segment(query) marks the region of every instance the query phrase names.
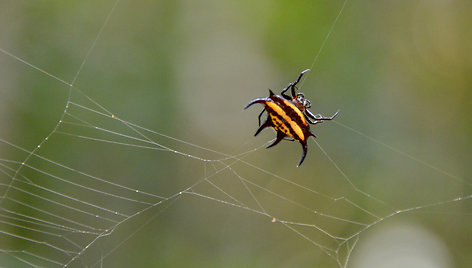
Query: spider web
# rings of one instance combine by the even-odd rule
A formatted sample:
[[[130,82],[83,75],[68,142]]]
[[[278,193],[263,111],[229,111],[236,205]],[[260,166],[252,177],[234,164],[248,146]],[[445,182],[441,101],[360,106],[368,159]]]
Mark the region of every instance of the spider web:
[[[452,160],[458,158],[442,148],[443,155],[428,156],[423,150],[410,147],[414,139],[397,140],[385,134],[392,129],[371,129],[361,121],[376,118],[361,116],[345,105],[338,120],[313,127],[320,138],[310,142],[308,156],[301,168],[295,168],[300,153],[299,146],[286,142],[268,151],[262,149],[272,142],[269,131],[256,138],[247,138],[255,129],[257,111],[242,112],[241,108],[253,97],[260,97],[262,90],[233,94],[238,88],[266,88],[271,74],[254,75],[249,70],[222,72],[217,64],[214,70],[196,68],[212,53],[231,62],[239,62],[217,47],[223,47],[238,40],[238,46],[251,47],[221,27],[212,36],[198,26],[208,12],[207,6],[184,2],[182,20],[177,23],[162,14],[177,9],[173,4],[140,5],[125,1],[105,1],[98,4],[83,2],[58,13],[69,22],[66,30],[57,29],[55,20],[38,24],[34,36],[60,31],[60,36],[69,36],[45,45],[58,48],[46,53],[52,59],[72,66],[50,66],[40,60],[42,55],[29,55],[9,44],[19,25],[4,28],[0,47],[5,89],[11,79],[22,81],[19,97],[7,90],[4,96],[22,102],[14,109],[27,114],[26,109],[35,111],[27,121],[29,132],[10,122],[0,136],[0,263],[4,266],[47,267],[146,266],[213,265],[294,266],[348,267],[362,239],[385,224],[402,220],[419,222],[460,244],[463,253],[471,246],[464,226],[470,225],[470,180],[440,167],[453,167],[460,172],[470,159],[468,154],[455,165]],[[326,44],[347,8],[348,0],[334,4],[311,65],[312,73],[303,80],[303,91],[309,91],[307,82],[323,78],[321,55],[328,50]],[[164,41],[172,39],[172,27],[203,33],[187,41],[193,53],[174,55]],[[163,70],[178,55],[179,69],[173,78]],[[24,6],[32,9],[32,23],[45,20],[34,7]],[[140,66],[142,61],[156,62],[152,71]],[[148,38],[150,43],[133,46],[133,39]],[[331,109],[333,103],[312,105],[322,110]],[[472,261],[458,256],[456,263],[465,266]],[[128,40],[118,38],[123,31],[132,32]],[[212,97],[217,111],[207,110]],[[19,118],[7,108],[6,117]],[[119,72],[113,65],[125,66],[126,70]],[[127,26],[131,20],[138,20],[130,30]],[[215,73],[226,75],[217,79],[212,77]],[[262,60],[254,53],[252,62]],[[32,42],[33,49],[44,45]],[[189,258],[192,262],[182,262],[181,257]],[[13,22],[17,19],[6,17],[6,21]],[[327,100],[335,98],[326,93]]]

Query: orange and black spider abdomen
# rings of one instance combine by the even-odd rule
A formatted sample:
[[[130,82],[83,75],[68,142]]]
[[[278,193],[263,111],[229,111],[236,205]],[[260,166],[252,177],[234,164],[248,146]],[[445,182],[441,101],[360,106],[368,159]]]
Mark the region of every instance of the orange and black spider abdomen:
[[[311,135],[308,124],[302,112],[294,103],[279,96],[270,91],[270,96],[264,104],[266,110],[273,124],[274,129],[277,131],[281,131],[288,136],[300,141],[304,141]]]
[[[298,166],[302,164],[306,156],[307,150],[307,139],[311,136],[316,137],[310,130],[310,124],[314,125],[321,122],[334,119],[337,116],[339,109],[333,116],[324,118],[321,114],[315,115],[307,109],[311,107],[310,101],[304,98],[303,93],[296,93],[296,86],[300,81],[302,77],[309,69],[301,72],[298,78],[295,82],[289,84],[286,88],[282,90],[281,95],[276,95],[269,89],[270,96],[266,98],[258,98],[251,101],[244,109],[246,109],[256,103],[264,104],[264,109],[259,116],[259,127],[255,134],[256,137],[264,128],[271,127],[276,131],[277,135],[276,139],[267,148],[277,145],[282,139],[298,140],[302,146],[303,150]],[[260,119],[265,110],[269,114],[262,125]],[[291,96],[285,94],[290,88]]]

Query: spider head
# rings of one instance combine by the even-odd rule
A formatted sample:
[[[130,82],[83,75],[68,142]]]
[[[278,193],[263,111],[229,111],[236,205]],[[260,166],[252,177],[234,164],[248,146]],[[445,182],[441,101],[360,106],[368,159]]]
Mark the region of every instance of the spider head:
[[[302,107],[306,109],[311,108],[311,102],[307,99],[304,98],[304,94],[302,93],[297,93],[295,100],[300,104],[301,104]]]

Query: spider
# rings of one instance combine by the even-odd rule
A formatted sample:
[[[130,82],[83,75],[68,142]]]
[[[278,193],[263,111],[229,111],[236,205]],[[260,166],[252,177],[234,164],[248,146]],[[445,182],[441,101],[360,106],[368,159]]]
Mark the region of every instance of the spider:
[[[296,81],[289,84],[286,88],[281,91],[281,95],[276,95],[269,88],[269,97],[265,98],[257,98],[248,103],[244,109],[246,109],[254,104],[259,103],[264,105],[264,108],[258,117],[259,127],[254,135],[257,136],[265,127],[273,127],[277,134],[276,138],[267,148],[275,146],[283,139],[291,141],[298,140],[302,146],[303,150],[301,158],[297,166],[298,167],[302,164],[306,156],[307,150],[307,139],[311,136],[316,137],[310,130],[310,124],[314,125],[324,121],[333,119],[338,115],[339,110],[330,117],[324,117],[320,114],[314,115],[309,109],[311,106],[311,102],[304,98],[304,94],[296,92],[297,88],[296,86],[300,81],[303,75],[311,69],[307,69],[302,71]],[[261,117],[265,111],[268,113],[266,121],[261,124]],[[290,88],[291,96],[285,94]]]

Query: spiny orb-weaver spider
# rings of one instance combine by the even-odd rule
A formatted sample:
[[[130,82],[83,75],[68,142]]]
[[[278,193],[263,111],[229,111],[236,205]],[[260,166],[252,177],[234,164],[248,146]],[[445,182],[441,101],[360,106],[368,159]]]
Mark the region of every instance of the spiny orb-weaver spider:
[[[264,104],[264,108],[258,117],[259,123],[259,127],[254,136],[257,136],[265,127],[273,127],[277,134],[277,137],[267,148],[277,145],[280,141],[284,139],[292,141],[297,140],[301,143],[303,150],[302,155],[297,167],[301,165],[306,157],[307,149],[307,139],[311,136],[316,137],[310,130],[310,124],[314,125],[322,122],[326,120],[332,120],[338,115],[339,110],[330,117],[324,117],[320,114],[314,115],[309,109],[312,103],[307,99],[305,99],[303,93],[296,93],[297,88],[296,86],[300,81],[303,75],[311,69],[306,69],[300,73],[298,79],[294,82],[289,84],[286,88],[281,91],[281,95],[276,95],[269,88],[269,97],[265,98],[258,98],[253,100],[246,105],[245,109],[256,103]],[[266,110],[268,114],[266,121],[261,124],[261,117]],[[291,96],[285,94],[290,88]]]

